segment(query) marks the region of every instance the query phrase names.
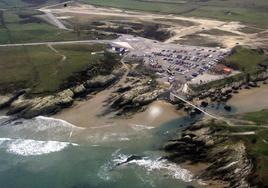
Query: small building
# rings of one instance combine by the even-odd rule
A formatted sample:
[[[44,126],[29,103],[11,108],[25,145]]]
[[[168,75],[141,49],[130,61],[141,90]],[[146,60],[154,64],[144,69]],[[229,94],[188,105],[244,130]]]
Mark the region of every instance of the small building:
[[[223,69],[223,73],[226,74],[231,74],[232,73],[232,69],[231,69],[227,67]]]
[[[216,74],[231,74],[232,73],[232,69],[228,67],[224,66],[226,65],[220,64],[218,64],[214,66],[211,68],[211,71],[215,73]]]

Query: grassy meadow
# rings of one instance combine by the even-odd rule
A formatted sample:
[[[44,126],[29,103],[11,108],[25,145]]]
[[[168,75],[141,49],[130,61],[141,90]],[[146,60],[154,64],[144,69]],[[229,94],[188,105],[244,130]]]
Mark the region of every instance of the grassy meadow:
[[[58,51],[57,53],[47,46],[21,47],[10,47],[0,48],[0,69],[6,71],[1,71],[0,85],[2,89],[2,92],[10,92],[10,90],[21,88],[30,88],[32,94],[41,94],[52,93],[58,90],[66,81],[71,76],[76,73],[84,70],[89,65],[96,65],[100,63],[103,54],[91,54],[91,52],[99,51],[103,51],[106,46],[99,44],[93,45],[56,45],[52,47]]]
[[[258,65],[261,63],[268,61],[268,57],[264,52],[243,47],[238,46],[232,51],[234,51],[233,54],[225,59],[225,64],[235,69],[237,69],[247,73],[254,72],[257,70],[258,70]]]

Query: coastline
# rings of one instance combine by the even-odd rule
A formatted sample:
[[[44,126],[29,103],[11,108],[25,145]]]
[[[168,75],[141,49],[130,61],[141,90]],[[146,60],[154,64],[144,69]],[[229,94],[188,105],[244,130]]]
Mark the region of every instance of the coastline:
[[[141,112],[137,112],[132,115],[128,117],[114,117],[113,114],[104,115],[100,115],[106,110],[105,105],[104,91],[99,93],[94,97],[88,100],[84,101],[79,101],[75,103],[73,107],[65,109],[51,117],[64,120],[73,124],[77,126],[86,127],[93,127],[100,126],[108,124],[113,124],[115,123],[120,126],[123,126],[127,124],[134,124],[141,125],[145,124],[148,126],[159,126],[164,123],[183,116],[186,114],[182,111],[175,110],[175,106],[165,101],[161,100],[157,100],[148,105],[148,106],[145,110]]]

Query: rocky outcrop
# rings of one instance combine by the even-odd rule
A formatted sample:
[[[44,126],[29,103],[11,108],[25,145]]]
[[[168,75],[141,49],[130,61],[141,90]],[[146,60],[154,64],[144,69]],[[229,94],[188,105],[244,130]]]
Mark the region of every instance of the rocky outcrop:
[[[159,90],[154,90],[154,91],[142,94],[136,97],[132,100],[134,104],[135,103],[137,105],[145,105],[150,103],[156,99],[157,99],[158,96],[165,92],[165,90],[163,89],[157,89]]]
[[[4,95],[0,95],[0,109],[7,107],[15,100],[21,95],[25,93],[25,91],[23,90],[18,92],[17,92],[14,94]]]
[[[207,168],[195,176],[198,179],[202,179],[203,181],[218,180],[222,181],[228,187],[251,187],[248,181],[253,169],[253,165],[247,153],[244,143],[238,140],[231,140],[230,133],[224,126],[224,122],[218,121],[211,121],[207,122],[199,122],[184,130],[181,135],[179,135],[165,144],[163,148],[168,154],[166,158],[174,162],[180,163],[190,161],[192,165],[199,163],[208,164]]]
[[[7,114],[10,115],[15,115],[19,117],[26,118],[31,118],[40,115],[48,115],[53,114],[64,108],[72,105],[75,98],[80,97],[89,93],[89,92],[101,90],[115,82],[117,78],[114,74],[103,76],[97,76],[89,80],[82,84],[75,86],[70,89],[66,89],[53,95],[49,95],[40,97],[36,97],[30,98],[25,95],[21,95],[24,93],[20,93],[21,97],[17,94],[14,96],[0,96],[0,108],[5,106],[10,105]]]
[[[85,83],[85,87],[90,89],[101,88],[106,87],[106,86],[111,84],[116,81],[116,75],[115,77],[112,73],[111,75],[101,76],[103,75],[97,76],[95,77],[90,80],[89,80]]]
[[[73,98],[74,94],[70,89],[67,89],[55,95],[51,95],[43,97],[38,97],[31,99],[27,99],[23,96],[19,97],[19,99],[14,101],[11,105],[7,114],[10,115],[16,114],[18,117],[27,118],[32,118],[39,115],[45,115],[52,114],[57,112],[62,108],[70,106],[73,102]]]
[[[86,89],[82,83],[81,85],[79,85],[71,89],[74,94],[75,97],[78,97],[86,93],[87,90]]]
[[[122,94],[117,97],[116,98],[111,106],[115,108],[122,107],[125,105],[132,103],[133,103],[133,99],[139,96],[140,95],[150,91],[150,87],[148,86],[139,86],[135,87],[128,91]]]

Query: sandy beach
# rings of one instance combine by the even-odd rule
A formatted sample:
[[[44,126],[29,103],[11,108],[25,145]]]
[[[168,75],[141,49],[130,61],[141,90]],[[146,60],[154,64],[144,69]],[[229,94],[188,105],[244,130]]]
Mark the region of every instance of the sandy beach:
[[[114,117],[113,112],[107,115],[103,115],[103,111],[107,110],[108,105],[106,101],[108,96],[109,96],[110,92],[109,90],[105,90],[95,95],[92,99],[76,102],[73,107],[68,108],[53,116],[55,118],[62,119],[77,126],[82,127],[95,127],[108,125],[115,124],[121,126],[129,124],[143,125],[152,126],[157,126],[162,124],[166,122],[180,117],[184,115],[184,112],[176,110],[174,106],[164,101],[160,100],[155,101],[149,105],[145,111],[136,113],[131,116],[127,118],[123,117]]]
[[[248,112],[257,111],[268,108],[268,102],[267,98],[268,94],[268,85],[262,85],[260,86],[262,87],[249,89],[250,90],[244,89],[239,91],[239,94],[235,94],[227,103],[229,105],[233,106],[237,109],[237,113],[241,113]]]

